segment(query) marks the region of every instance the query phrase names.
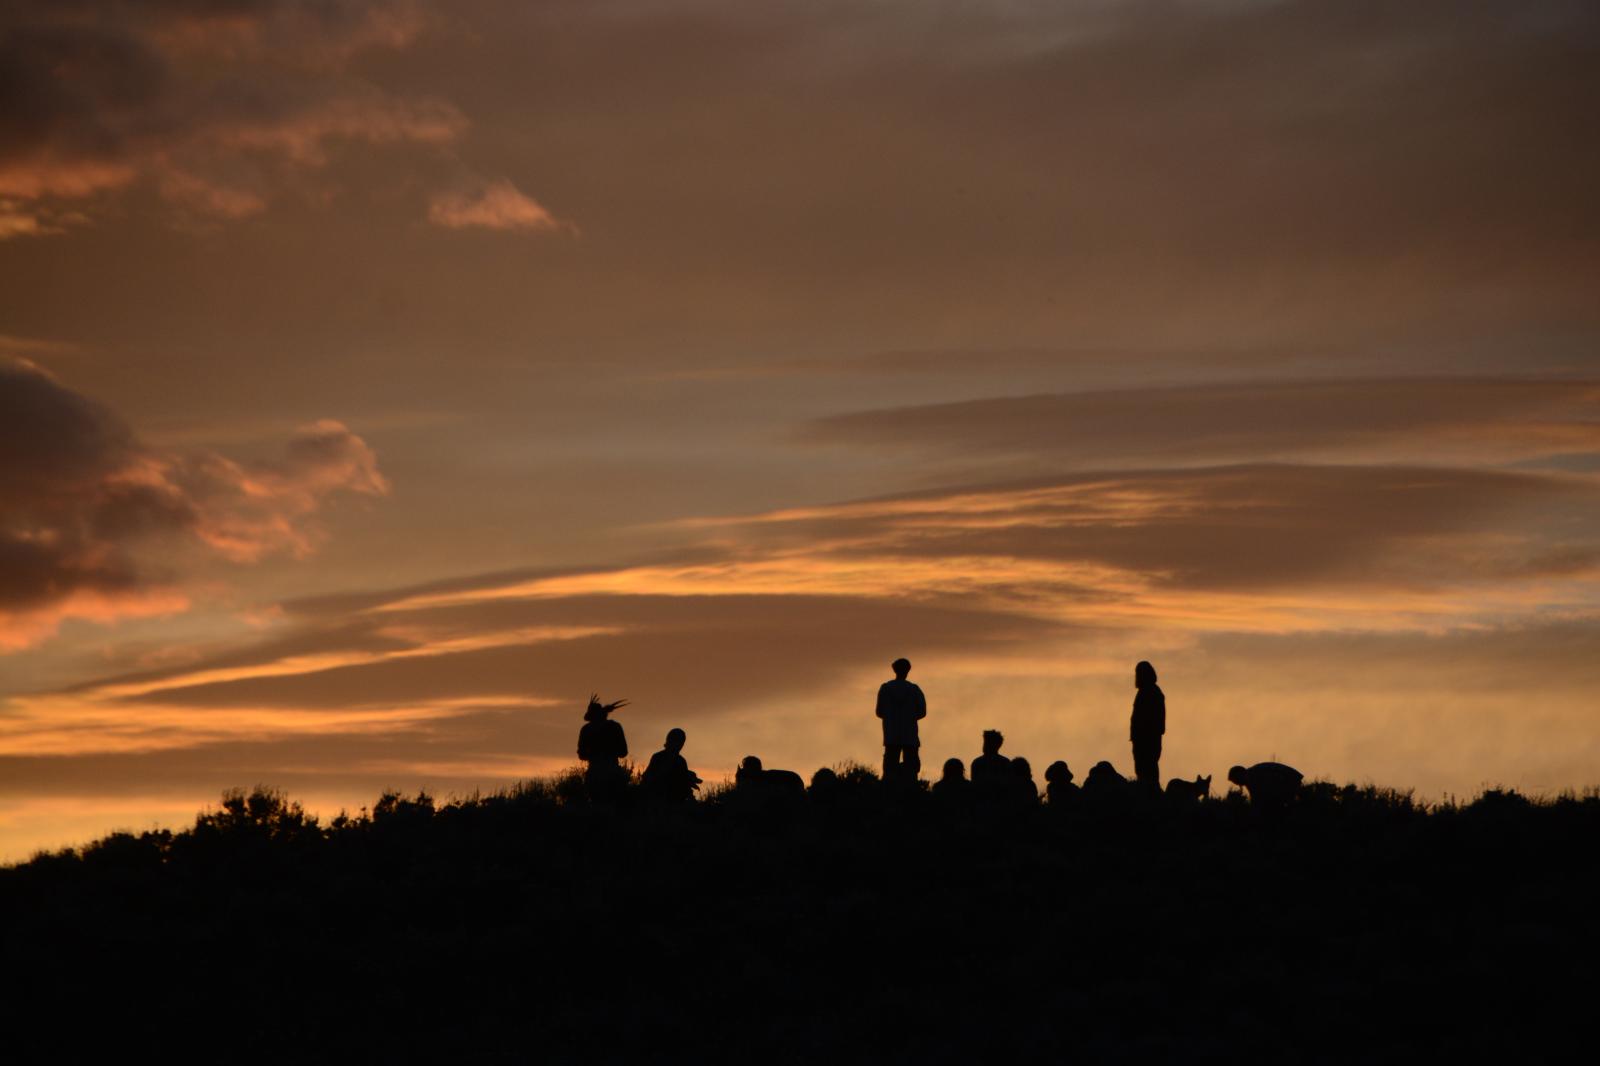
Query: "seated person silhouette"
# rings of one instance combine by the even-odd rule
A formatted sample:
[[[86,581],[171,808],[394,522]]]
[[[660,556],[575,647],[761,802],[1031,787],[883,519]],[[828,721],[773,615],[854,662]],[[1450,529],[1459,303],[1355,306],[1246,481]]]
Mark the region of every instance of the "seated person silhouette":
[[[1268,761],[1247,767],[1236,765],[1229,769],[1228,776],[1229,782],[1244,789],[1249,794],[1252,805],[1267,808],[1285,808],[1292,802],[1299,792],[1303,777],[1301,772],[1284,764]]]
[[[920,687],[906,679],[912,664],[906,658],[899,658],[890,665],[895,677],[879,686],[875,714],[881,720],[884,749],[883,781],[915,781],[920,771],[920,745],[917,722],[926,717],[926,699]]]
[[[628,783],[628,772],[620,763],[628,754],[624,732],[620,724],[608,717],[612,712],[629,704],[625,699],[602,705],[597,694],[592,694],[584,715],[585,724],[580,731],[577,752],[578,758],[586,763],[585,781],[591,800],[613,801],[621,797]]]
[[[1012,780],[1009,792],[1014,802],[1021,807],[1036,806],[1039,800],[1038,790],[1031,771],[1031,766],[1026,758],[1020,756],[1010,759],[1009,769]]]
[[[1056,760],[1045,771],[1047,803],[1052,807],[1063,807],[1071,805],[1079,797],[1080,787],[1074,783],[1074,777],[1067,763],[1062,760]]]
[[[673,728],[668,732],[663,749],[652,756],[642,776],[641,783],[646,793],[652,800],[665,803],[679,803],[689,800],[702,783],[698,775],[690,770],[681,752],[686,742],[686,733],[680,728]]]
[[[951,758],[944,761],[941,778],[932,785],[932,794],[941,806],[958,807],[967,803],[970,798],[971,782],[967,781],[964,763],[958,758]]]
[[[1009,768],[1010,760],[999,754],[1005,738],[999,731],[990,729],[983,732],[982,737],[983,754],[973,760],[971,770],[971,780],[976,787],[985,788],[998,785],[1002,786],[1012,779]]]
[[[804,797],[806,787],[801,777],[793,771],[778,769],[764,769],[760,759],[754,755],[748,755],[741,762],[735,774],[735,782],[737,790],[754,798],[787,799]]]
[[[808,800],[821,807],[830,807],[836,805],[843,794],[844,787],[836,771],[828,767],[823,767],[815,771],[807,791]]]
[[[1087,798],[1098,800],[1122,799],[1127,793],[1130,784],[1125,777],[1116,771],[1110,762],[1102,760],[1094,765],[1089,772],[1082,789],[1082,794]]]

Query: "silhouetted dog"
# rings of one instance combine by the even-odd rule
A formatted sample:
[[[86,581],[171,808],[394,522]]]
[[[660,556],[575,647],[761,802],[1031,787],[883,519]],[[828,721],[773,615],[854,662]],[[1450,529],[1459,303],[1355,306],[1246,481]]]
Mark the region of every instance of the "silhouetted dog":
[[[1168,797],[1180,802],[1193,803],[1209,798],[1211,783],[1211,776],[1198,776],[1192,782],[1181,779],[1173,779],[1168,782],[1165,792]]]

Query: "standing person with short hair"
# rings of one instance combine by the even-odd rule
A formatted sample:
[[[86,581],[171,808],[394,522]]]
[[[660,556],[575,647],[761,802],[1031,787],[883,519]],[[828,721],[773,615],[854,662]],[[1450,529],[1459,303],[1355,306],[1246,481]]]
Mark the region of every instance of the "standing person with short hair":
[[[1160,793],[1159,765],[1166,718],[1164,694],[1158,685],[1156,672],[1148,661],[1141,661],[1136,665],[1135,674],[1136,693],[1130,724],[1130,738],[1132,745],[1136,779],[1141,788],[1152,793]]]
[[[926,700],[919,686],[906,679],[912,664],[906,658],[899,658],[890,665],[896,678],[881,684],[877,697],[876,716],[882,720],[884,750],[884,781],[904,776],[908,780],[915,781],[920,770],[919,740],[917,722],[926,717]]]

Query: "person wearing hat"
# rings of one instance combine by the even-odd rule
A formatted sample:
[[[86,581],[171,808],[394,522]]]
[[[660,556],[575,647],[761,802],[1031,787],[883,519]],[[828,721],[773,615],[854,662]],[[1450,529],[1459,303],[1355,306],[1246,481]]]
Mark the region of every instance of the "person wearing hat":
[[[585,782],[592,800],[609,801],[620,797],[627,784],[628,772],[620,763],[629,754],[624,732],[619,723],[609,718],[610,713],[628,704],[625,699],[606,704],[600,702],[597,694],[592,694],[584,715],[585,724],[580,731],[577,753],[579,759],[586,763]]]
[[[919,686],[906,679],[912,664],[906,658],[899,658],[890,665],[896,677],[880,685],[875,715],[882,720],[883,740],[885,751],[883,775],[885,782],[902,776],[913,782],[920,771],[919,742],[917,722],[927,716],[925,697]]]

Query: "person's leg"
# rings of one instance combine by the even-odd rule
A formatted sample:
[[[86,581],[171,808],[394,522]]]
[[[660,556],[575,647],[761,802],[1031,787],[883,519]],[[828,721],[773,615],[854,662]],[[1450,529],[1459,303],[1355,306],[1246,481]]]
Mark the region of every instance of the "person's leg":
[[[886,744],[883,768],[883,780],[888,781],[893,779],[896,773],[901,751],[899,746]]]
[[[914,781],[920,775],[920,748],[916,746],[909,746],[904,749],[904,757],[907,779]]]
[[[1133,751],[1136,781],[1145,791],[1160,792],[1159,774],[1159,763],[1160,747],[1158,743],[1153,745],[1149,744],[1135,744]]]

